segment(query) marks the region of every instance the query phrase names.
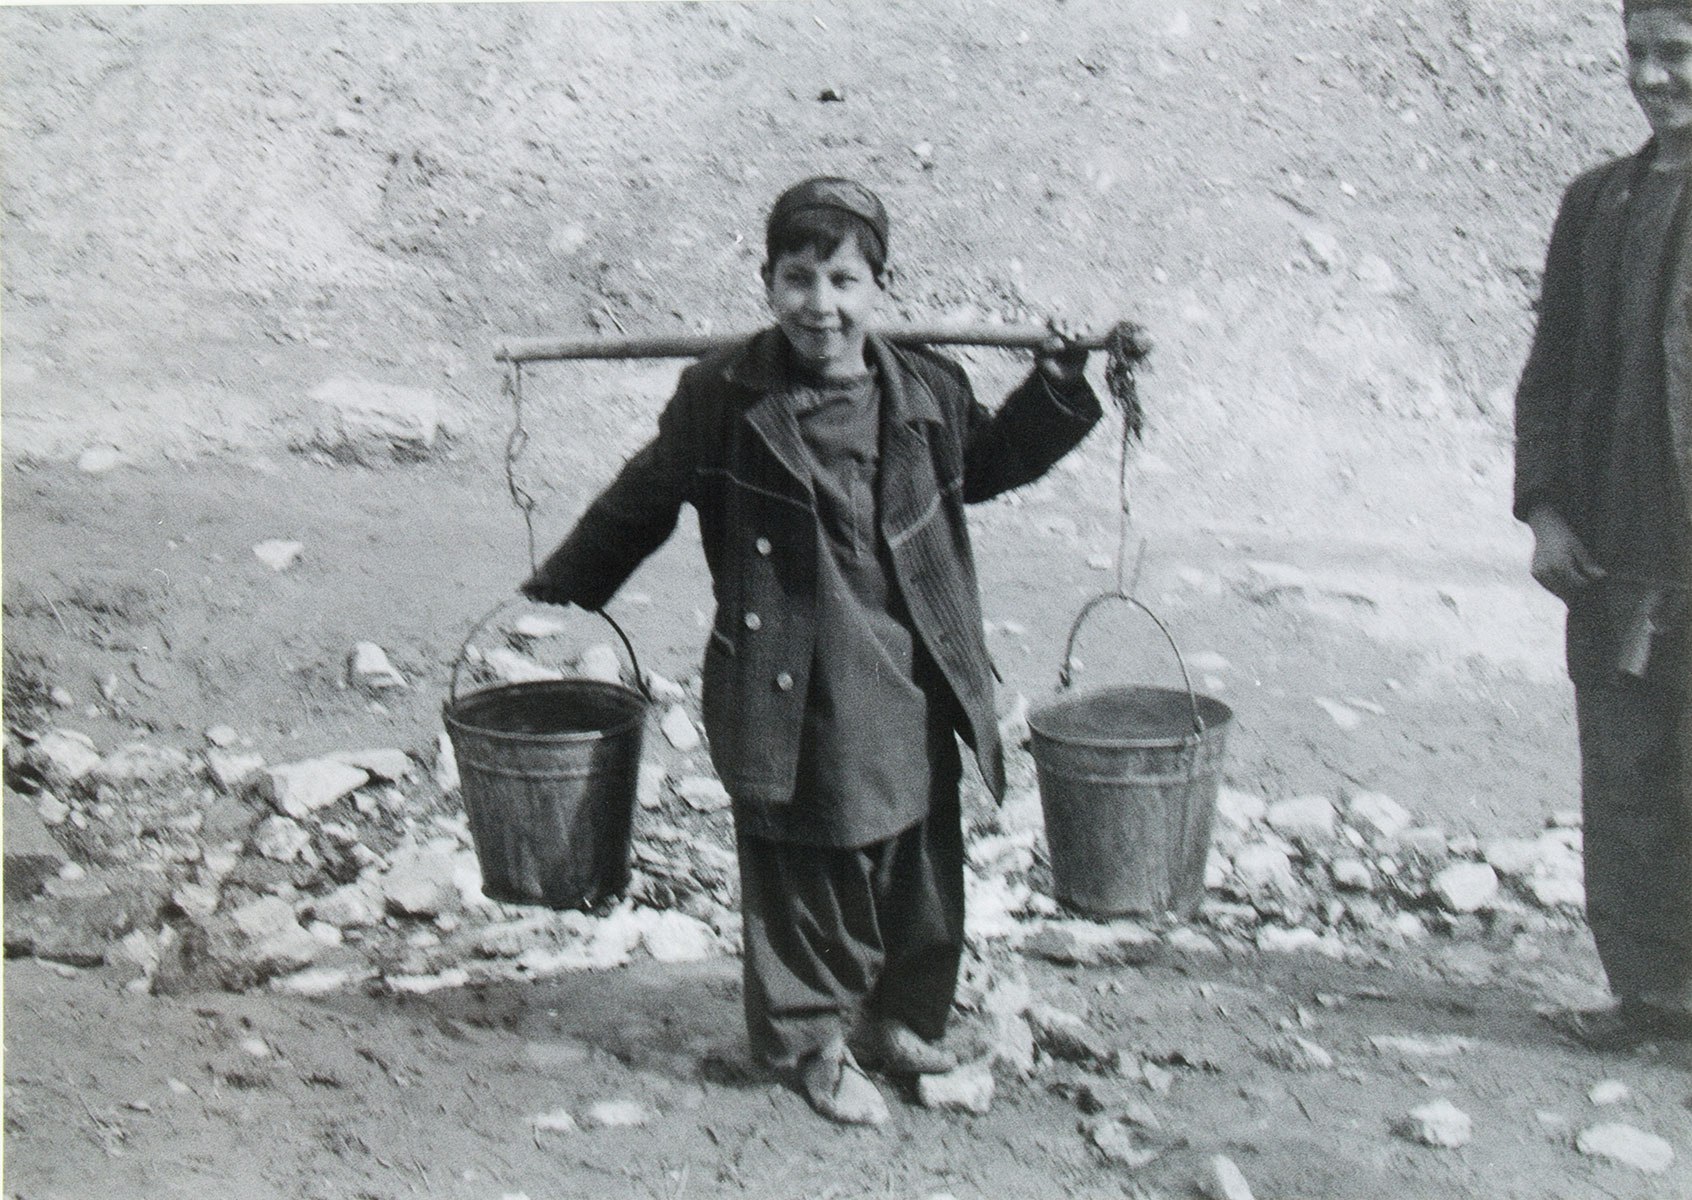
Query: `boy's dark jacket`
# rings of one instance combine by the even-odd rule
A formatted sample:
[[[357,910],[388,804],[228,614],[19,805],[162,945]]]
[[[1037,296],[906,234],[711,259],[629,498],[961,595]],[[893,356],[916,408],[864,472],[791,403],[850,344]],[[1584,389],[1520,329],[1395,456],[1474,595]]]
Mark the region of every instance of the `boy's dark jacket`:
[[[1543,277],[1537,329],[1516,394],[1514,514],[1524,521],[1541,502],[1554,506],[1589,550],[1602,550],[1597,520],[1597,492],[1607,470],[1610,432],[1618,402],[1616,387],[1621,338],[1615,326],[1625,272],[1638,266],[1624,261],[1627,209],[1633,188],[1656,151],[1650,141],[1635,154],[1610,161],[1581,175],[1566,189],[1554,226]],[[1613,679],[1634,616],[1649,586],[1611,579],[1591,587],[1571,600],[1567,632],[1568,667],[1575,681]],[[1692,626],[1683,597],[1658,617],[1665,629],[1680,628],[1680,635],[1658,638],[1647,676],[1684,689],[1692,660]],[[1671,451],[1680,483],[1678,498],[1692,518],[1692,431],[1681,406],[1668,404]],[[1692,197],[1686,197],[1677,216],[1677,238],[1692,238]],[[1665,356],[1675,352],[1664,321]]]
[[[1620,339],[1613,325],[1626,266],[1622,259],[1627,207],[1632,187],[1654,153],[1654,143],[1648,143],[1638,153],[1613,160],[1580,176],[1567,189],[1554,224],[1542,284],[1537,331],[1516,395],[1515,516],[1524,520],[1540,501],[1551,503],[1586,544],[1592,544],[1593,489],[1603,473]],[[1669,412],[1673,456],[1682,482],[1683,500],[1692,512],[1692,430],[1673,404]],[[1679,232],[1687,236],[1687,214],[1683,203]]]
[[[598,610],[673,530],[684,501],[696,508],[717,605],[704,662],[704,719],[714,764],[727,790],[743,800],[778,804],[793,798],[803,713],[815,643],[818,531],[806,453],[792,407],[782,334],[772,328],[688,367],[659,421],[658,435],[634,456],[523,588],[534,597]],[[882,400],[878,514],[897,584],[917,633],[950,684],[961,717],[960,727],[994,796],[1003,795],[1004,772],[975,571],[964,507],[1036,479],[1079,442],[1102,414],[1097,398],[1084,382],[1060,397],[1036,371],[992,414],[976,402],[961,366],[931,351],[898,347],[871,335],[865,353],[877,370]]]

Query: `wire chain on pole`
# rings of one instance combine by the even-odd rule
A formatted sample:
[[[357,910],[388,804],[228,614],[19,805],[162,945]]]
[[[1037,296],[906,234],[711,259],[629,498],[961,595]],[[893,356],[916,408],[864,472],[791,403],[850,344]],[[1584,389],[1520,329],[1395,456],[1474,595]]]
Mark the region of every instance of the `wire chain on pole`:
[[[513,504],[521,513],[524,521],[531,573],[538,568],[538,561],[533,516],[537,503],[533,496],[518,482],[516,471],[518,461],[528,445],[529,435],[524,422],[524,411],[521,362],[514,361],[509,364],[504,383],[505,392],[512,400],[514,417],[511,431],[505,447],[505,469],[507,485]]]
[[[1105,378],[1107,389],[1118,407],[1122,420],[1119,450],[1118,517],[1119,532],[1115,566],[1117,595],[1131,599],[1137,586],[1145,548],[1143,538],[1134,560],[1132,576],[1126,576],[1131,525],[1131,509],[1128,476],[1128,460],[1132,443],[1143,438],[1144,414],[1139,401],[1134,366],[1145,356],[1147,349],[1137,326],[1125,321],[1112,328],[1107,336]]]

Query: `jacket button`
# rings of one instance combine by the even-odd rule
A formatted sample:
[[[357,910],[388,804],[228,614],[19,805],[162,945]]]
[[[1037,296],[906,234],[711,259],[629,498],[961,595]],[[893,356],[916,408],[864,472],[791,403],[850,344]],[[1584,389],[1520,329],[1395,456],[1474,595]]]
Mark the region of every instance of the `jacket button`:
[[[789,673],[784,671],[777,674],[774,680],[775,685],[778,690],[782,692],[790,692],[794,686],[794,681],[793,676]]]
[[[764,557],[768,557],[771,553],[773,548],[772,544],[768,538],[759,536],[755,541],[754,545],[757,555]]]
[[[760,629],[762,624],[761,618],[757,612],[747,612],[743,619],[744,626],[749,630],[756,631]]]

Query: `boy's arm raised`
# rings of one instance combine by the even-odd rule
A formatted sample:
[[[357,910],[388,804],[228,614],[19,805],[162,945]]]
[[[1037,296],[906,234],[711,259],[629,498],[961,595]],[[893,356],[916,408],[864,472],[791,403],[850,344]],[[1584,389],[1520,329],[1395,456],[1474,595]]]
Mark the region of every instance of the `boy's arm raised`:
[[[997,411],[990,413],[968,393],[964,459],[964,501],[977,503],[1036,480],[1078,444],[1103,414],[1097,396],[1075,363],[1056,354],[1041,362],[1023,383],[1012,391]]]

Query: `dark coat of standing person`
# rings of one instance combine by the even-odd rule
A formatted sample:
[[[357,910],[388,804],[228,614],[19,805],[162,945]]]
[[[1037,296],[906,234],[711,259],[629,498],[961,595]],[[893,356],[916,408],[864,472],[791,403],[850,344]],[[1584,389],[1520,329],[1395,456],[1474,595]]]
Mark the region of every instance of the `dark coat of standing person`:
[[[533,599],[598,609],[671,533],[684,503],[695,508],[717,604],[703,664],[704,720],[713,762],[733,801],[742,887],[745,1010],[753,1049],[776,1067],[792,1068],[812,1105],[835,1121],[875,1124],[887,1119],[886,1103],[849,1046],[895,1073],[932,1073],[956,1065],[941,1041],[954,997],[965,930],[958,736],[970,746],[991,791],[1003,793],[1003,765],[966,506],[1035,480],[1084,437],[1102,413],[1084,374],[1087,353],[1057,338],[995,413],[979,405],[960,366],[931,351],[897,347],[869,332],[869,320],[885,290],[888,220],[880,199],[852,180],[816,177],[783,192],[769,214],[762,276],[775,326],[686,368],[656,432],[522,589]]]
[[[1534,530],[1533,576],[1567,603],[1567,661],[1575,692],[1580,749],[1587,916],[1615,1001],[1613,1008],[1569,1015],[1572,1032],[1595,1048],[1620,1049],[1647,1041],[1692,1038],[1692,626],[1687,584],[1692,583],[1692,0],[1626,0],[1624,11],[1630,86],[1653,132],[1643,149],[1583,174],[1567,189],[1551,237],[1534,344],[1517,393],[1515,513]]]

